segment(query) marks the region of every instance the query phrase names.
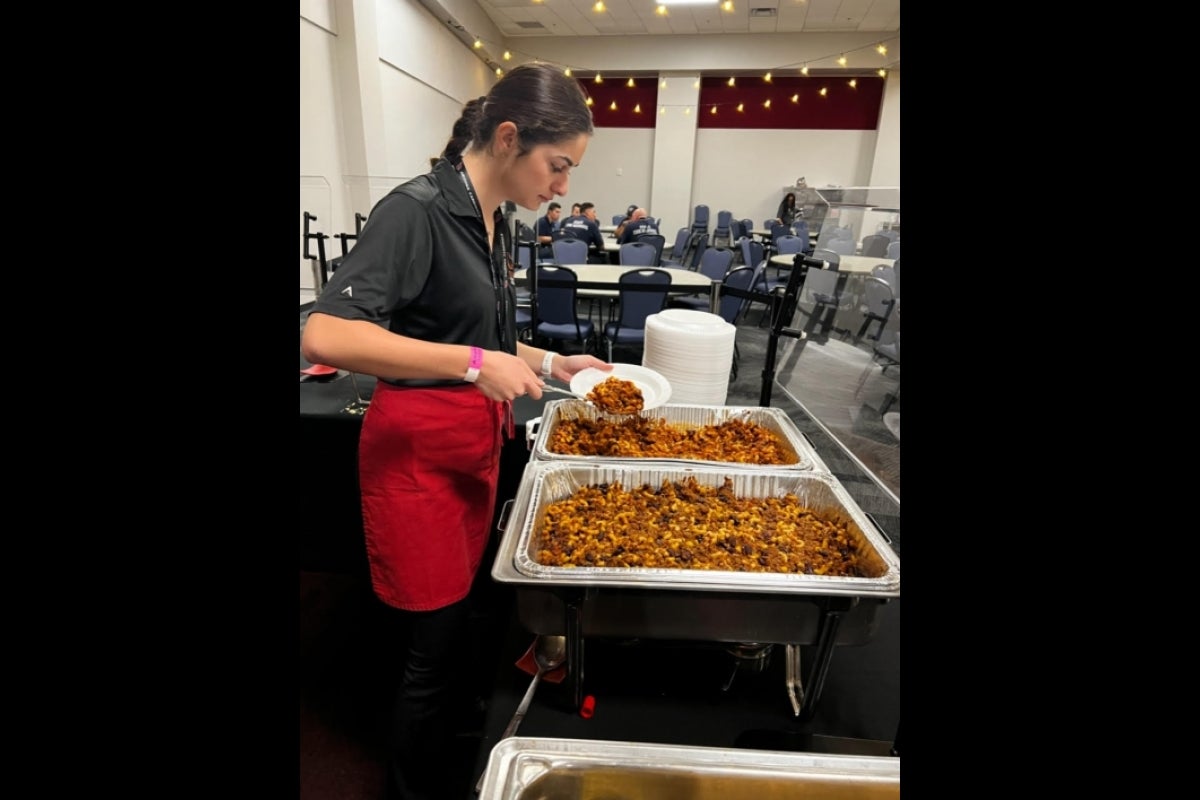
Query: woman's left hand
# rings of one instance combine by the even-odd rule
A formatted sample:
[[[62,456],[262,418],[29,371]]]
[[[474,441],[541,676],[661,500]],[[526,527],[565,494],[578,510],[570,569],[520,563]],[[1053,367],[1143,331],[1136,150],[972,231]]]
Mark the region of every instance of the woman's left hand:
[[[579,355],[561,355],[553,360],[552,371],[552,377],[568,383],[575,374],[586,368],[595,368],[605,371],[612,370],[612,365],[591,355],[581,354]]]

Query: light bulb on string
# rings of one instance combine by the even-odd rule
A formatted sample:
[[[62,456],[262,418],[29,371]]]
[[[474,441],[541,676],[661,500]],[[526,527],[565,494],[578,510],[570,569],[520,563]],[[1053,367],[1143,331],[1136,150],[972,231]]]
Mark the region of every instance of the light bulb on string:
[[[731,87],[735,86],[735,77],[731,76],[726,84]]]
[[[822,87],[819,92],[819,94],[824,98],[827,94],[827,89],[826,87]]]
[[[771,105],[771,100],[768,98],[764,103],[764,108],[769,109],[770,109]]]
[[[807,64],[800,69],[800,73],[805,76],[807,76],[809,72],[809,68],[808,68]]]
[[[641,110],[640,103],[639,103],[635,105],[634,109],[634,113],[636,113],[640,114]]]
[[[849,82],[849,86],[852,88],[856,88],[857,87],[857,83],[856,79],[851,79]]]
[[[594,103],[594,99],[591,97],[587,97],[586,101],[586,105],[591,107]]]
[[[732,0],[725,0],[722,7],[727,12],[731,12],[734,10],[734,6]]]
[[[597,73],[594,78],[594,82],[598,84],[603,82],[602,81],[602,77],[600,73]]]
[[[511,60],[512,56],[511,52],[506,50],[503,54],[503,59],[507,61]]]
[[[495,74],[499,77],[500,76],[502,76],[503,72],[501,68],[498,65],[495,70]]]
[[[877,48],[877,52],[881,55],[887,55],[887,47],[881,43]]]
[[[663,5],[658,5],[656,9],[656,14],[663,17],[668,16],[668,9]]]
[[[660,83],[660,88],[662,89],[666,89],[667,87],[667,82],[664,78]]]
[[[571,70],[568,66],[566,69],[565,67],[564,74],[569,78],[572,74]]]
[[[841,66],[845,67],[847,63],[847,59],[844,54],[838,58],[837,63]]]
[[[882,68],[878,70],[878,73],[881,78],[885,78],[887,74],[887,70]]]
[[[768,71],[764,77],[764,81],[768,83],[770,83],[772,79],[772,73]]]
[[[613,111],[617,111],[617,105],[615,101],[615,100],[610,103],[610,105],[609,109]]]
[[[799,99],[799,94],[797,93],[792,96],[791,101],[794,103],[798,103]]]
[[[594,6],[594,11],[598,13],[603,13],[606,9],[603,0],[597,0]]]
[[[634,78],[630,77],[627,82],[627,87],[631,88],[635,88],[635,83]]]
[[[737,111],[739,112],[743,112],[744,110],[744,103],[739,103],[737,107]]]
[[[715,115],[716,113],[717,115],[717,107],[718,106],[714,105],[711,108],[711,114]]]

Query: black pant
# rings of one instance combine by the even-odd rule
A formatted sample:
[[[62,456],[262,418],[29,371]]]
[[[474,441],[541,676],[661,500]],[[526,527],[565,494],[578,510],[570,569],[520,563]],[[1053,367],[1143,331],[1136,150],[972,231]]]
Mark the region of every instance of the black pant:
[[[395,611],[404,644],[402,672],[392,711],[389,747],[389,772],[400,797],[406,800],[424,800],[443,797],[448,790],[447,776],[453,775],[454,726],[461,703],[456,703],[458,679],[469,651],[469,602],[463,600],[450,606],[427,612]]]

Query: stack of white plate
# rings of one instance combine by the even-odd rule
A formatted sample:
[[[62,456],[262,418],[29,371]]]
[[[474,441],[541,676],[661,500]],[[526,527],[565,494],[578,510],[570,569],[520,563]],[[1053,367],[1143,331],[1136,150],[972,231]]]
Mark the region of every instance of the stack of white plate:
[[[642,365],[660,373],[671,383],[671,404],[725,405],[733,356],[736,328],[717,315],[711,313],[684,309],[667,309],[647,317]]]

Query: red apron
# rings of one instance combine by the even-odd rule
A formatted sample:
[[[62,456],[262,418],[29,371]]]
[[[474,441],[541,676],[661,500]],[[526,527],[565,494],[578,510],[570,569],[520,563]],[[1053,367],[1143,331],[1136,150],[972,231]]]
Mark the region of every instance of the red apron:
[[[436,610],[467,597],[489,538],[497,490],[499,463],[507,405],[487,398],[474,386],[396,387],[379,380],[364,418],[359,445],[359,476],[366,544],[373,588],[380,600],[391,606],[414,611]]]

